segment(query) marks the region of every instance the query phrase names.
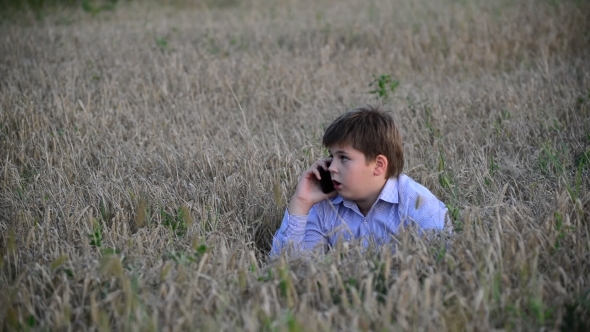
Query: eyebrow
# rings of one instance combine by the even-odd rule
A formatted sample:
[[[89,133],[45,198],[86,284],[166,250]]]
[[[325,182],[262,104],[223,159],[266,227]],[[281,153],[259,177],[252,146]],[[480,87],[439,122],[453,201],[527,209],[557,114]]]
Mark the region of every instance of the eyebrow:
[[[328,151],[332,154],[343,154],[347,154],[347,152],[343,150],[340,150],[336,151],[333,153],[330,151]]]

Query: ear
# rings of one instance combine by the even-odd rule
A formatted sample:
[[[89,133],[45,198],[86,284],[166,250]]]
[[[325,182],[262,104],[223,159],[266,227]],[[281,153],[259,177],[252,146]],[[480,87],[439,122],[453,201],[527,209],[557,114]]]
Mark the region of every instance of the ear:
[[[387,172],[388,162],[387,158],[383,155],[379,154],[376,158],[374,162],[374,175],[377,176],[384,176]]]

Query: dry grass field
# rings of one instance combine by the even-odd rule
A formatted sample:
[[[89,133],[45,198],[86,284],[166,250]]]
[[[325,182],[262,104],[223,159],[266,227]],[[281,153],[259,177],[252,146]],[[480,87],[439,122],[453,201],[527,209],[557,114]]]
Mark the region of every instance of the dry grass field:
[[[70,5],[41,5],[18,9],[4,2],[0,16],[0,317],[2,330],[75,331],[168,331],[191,330],[214,331],[586,331],[590,329],[590,9],[589,1],[499,0],[340,0],[174,0],[155,2],[74,2]],[[455,226],[454,235],[426,240],[408,232],[398,235],[396,250],[363,250],[355,244],[338,246],[326,254],[305,259],[267,259],[271,240],[301,172],[325,153],[320,143],[324,127],[345,110],[365,103],[384,103],[393,110],[402,131],[406,158],[405,172],[432,190],[448,206]]]

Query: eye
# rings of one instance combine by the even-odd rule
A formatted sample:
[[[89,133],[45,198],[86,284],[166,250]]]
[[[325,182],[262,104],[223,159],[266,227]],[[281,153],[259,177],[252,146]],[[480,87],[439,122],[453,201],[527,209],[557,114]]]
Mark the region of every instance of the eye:
[[[340,158],[342,162],[348,161],[350,159],[346,156],[341,156]]]

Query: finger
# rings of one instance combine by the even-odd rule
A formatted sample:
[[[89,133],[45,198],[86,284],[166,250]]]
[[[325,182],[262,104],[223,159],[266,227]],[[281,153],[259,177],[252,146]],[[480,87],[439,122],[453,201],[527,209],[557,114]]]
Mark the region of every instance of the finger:
[[[322,159],[317,162],[318,166],[321,166],[324,170],[328,170],[329,167],[328,164],[331,163],[332,159],[330,158],[326,158]]]
[[[318,180],[321,180],[321,175],[318,169],[316,167],[313,171],[316,176],[317,181]]]
[[[317,180],[320,180],[321,178],[319,171],[315,165],[314,163],[314,167],[310,168],[306,173],[307,174],[306,177],[309,178],[313,177],[314,175]]]

